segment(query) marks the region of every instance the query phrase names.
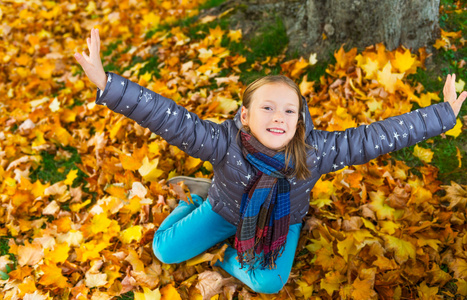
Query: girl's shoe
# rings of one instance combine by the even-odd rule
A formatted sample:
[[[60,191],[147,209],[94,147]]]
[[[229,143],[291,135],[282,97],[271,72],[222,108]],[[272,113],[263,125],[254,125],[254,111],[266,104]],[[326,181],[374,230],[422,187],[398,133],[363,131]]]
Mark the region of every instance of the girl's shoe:
[[[170,178],[167,182],[167,183],[176,184],[180,182],[184,181],[184,183],[189,189],[191,194],[194,194],[199,196],[205,200],[206,200],[208,195],[208,191],[211,186],[211,180],[206,178],[199,178],[184,176],[177,176]]]

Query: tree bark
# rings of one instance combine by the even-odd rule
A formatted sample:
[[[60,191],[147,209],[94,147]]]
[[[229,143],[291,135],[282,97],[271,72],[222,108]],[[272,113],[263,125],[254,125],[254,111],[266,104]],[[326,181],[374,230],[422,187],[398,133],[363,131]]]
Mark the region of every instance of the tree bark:
[[[327,56],[329,52],[337,49],[343,44],[361,49],[381,42],[385,44],[388,49],[392,50],[402,45],[413,50],[426,46],[432,45],[439,35],[438,17],[439,13],[439,0],[244,0],[240,1],[232,1],[237,8],[234,18],[237,28],[241,28],[247,36],[257,28],[264,25],[278,17],[282,20],[289,38],[289,51],[304,55],[312,53],[317,53],[319,57]]]

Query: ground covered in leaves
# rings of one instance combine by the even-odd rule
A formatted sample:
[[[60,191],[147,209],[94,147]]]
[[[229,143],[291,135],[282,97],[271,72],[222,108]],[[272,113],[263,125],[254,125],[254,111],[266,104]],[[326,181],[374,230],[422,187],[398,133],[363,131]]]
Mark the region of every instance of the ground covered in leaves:
[[[95,88],[86,78],[73,58],[73,52],[86,50],[85,39],[92,28],[99,28],[105,67],[178,102],[203,118],[218,122],[230,118],[238,107],[245,73],[281,73],[295,79],[307,99],[316,128],[333,131],[369,123],[442,101],[440,90],[431,91],[416,79],[428,56],[423,48],[414,54],[402,47],[390,52],[381,43],[361,51],[341,48],[320,76],[312,79],[315,57],[286,58],[285,54],[256,58],[242,42],[242,31],[228,29],[222,21],[228,14],[196,18],[206,1],[110,1],[100,3],[35,1],[0,4],[0,206],[0,298],[5,299],[241,299],[412,299],[460,298],[467,296],[466,216],[467,186],[453,181],[444,183],[439,180],[439,169],[432,163],[435,143],[454,144],[465,137],[465,108],[461,112],[456,127],[441,137],[410,148],[414,161],[409,164],[387,154],[364,165],[349,167],[322,177],[310,194],[310,209],[297,251],[294,267],[285,288],[277,295],[256,294],[220,269],[211,267],[208,263],[222,258],[224,248],[213,250],[178,265],[164,265],[152,255],[151,243],[154,232],[187,191],[183,186],[166,186],[166,179],[176,175],[212,177],[210,164],[190,157],[132,121],[95,104]],[[466,47],[462,32],[444,30],[434,47],[453,55]],[[453,172],[465,172],[465,150],[455,146],[451,157]],[[452,14],[466,14],[459,1]],[[459,91],[465,89],[463,79],[457,81]],[[457,60],[457,67],[463,68],[465,60]]]

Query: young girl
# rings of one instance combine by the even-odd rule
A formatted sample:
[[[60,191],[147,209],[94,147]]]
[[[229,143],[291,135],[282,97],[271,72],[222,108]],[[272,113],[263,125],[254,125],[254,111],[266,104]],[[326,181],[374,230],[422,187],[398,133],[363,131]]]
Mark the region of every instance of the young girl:
[[[97,30],[93,28],[88,44],[90,55],[76,53],[75,57],[89,78],[99,89],[96,102],[128,117],[175,145],[190,155],[211,162],[215,173],[211,184],[197,179],[183,178],[193,194],[194,205],[182,201],[160,226],[154,237],[153,250],[157,258],[164,263],[180,263],[235,235],[235,245],[227,248],[223,261],[215,264],[243,282],[256,292],[265,293],[278,293],[287,282],[292,266],[302,224],[302,219],[308,212],[310,191],[321,175],[354,164],[363,164],[380,155],[401,149],[449,130],[454,126],[461,106],[467,95],[464,91],[458,98],[454,89],[455,76],[448,75],[444,89],[445,102],[434,105],[368,125],[337,132],[315,131],[306,103],[297,85],[285,76],[269,76],[256,80],[247,87],[243,95],[243,105],[234,118],[219,124],[203,120],[172,101],[113,73],[105,73],[100,60],[100,41]]]

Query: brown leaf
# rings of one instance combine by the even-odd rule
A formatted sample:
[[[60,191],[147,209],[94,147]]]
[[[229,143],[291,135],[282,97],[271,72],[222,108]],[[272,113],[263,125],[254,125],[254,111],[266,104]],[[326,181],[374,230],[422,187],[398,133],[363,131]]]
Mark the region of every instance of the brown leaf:
[[[153,262],[153,264],[148,267],[143,271],[132,271],[130,272],[131,276],[135,279],[137,284],[143,286],[145,286],[152,290],[159,286],[160,278],[162,271],[161,265],[156,263],[157,262]]]
[[[467,202],[467,185],[462,185],[452,181],[450,186],[443,186],[446,190],[446,196],[441,199],[445,200],[450,202],[448,209],[451,209],[455,207],[459,207],[459,209],[464,210],[465,210]]]
[[[42,247],[39,243],[35,243],[31,244],[27,241],[25,241],[25,245],[23,247],[22,245],[18,246],[18,263],[22,266],[28,265],[33,266],[35,266],[38,262],[42,260],[44,256],[44,253]]]
[[[222,292],[224,286],[234,281],[234,278],[223,278],[222,275],[217,272],[213,271],[205,271],[198,275],[198,282],[196,286],[200,291],[203,297],[203,300],[207,300],[216,295]]]

